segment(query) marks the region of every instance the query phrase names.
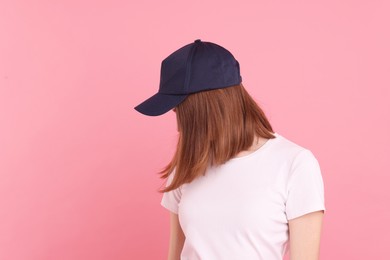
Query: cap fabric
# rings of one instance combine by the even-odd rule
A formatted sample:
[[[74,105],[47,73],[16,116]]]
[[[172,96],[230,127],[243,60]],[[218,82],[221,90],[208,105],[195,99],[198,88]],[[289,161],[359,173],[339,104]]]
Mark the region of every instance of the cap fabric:
[[[158,92],[134,108],[134,109],[143,114],[150,116],[157,116],[165,113],[183,102],[188,95],[201,91],[228,87],[242,83],[240,71],[239,63],[229,51],[221,46],[210,42],[204,42],[199,39],[182,47],[174,52],[162,61],[161,68],[160,83]]]

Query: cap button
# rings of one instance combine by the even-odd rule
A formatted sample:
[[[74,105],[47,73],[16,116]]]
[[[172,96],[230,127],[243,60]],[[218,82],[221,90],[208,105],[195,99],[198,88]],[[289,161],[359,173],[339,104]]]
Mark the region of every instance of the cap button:
[[[195,40],[195,43],[200,43],[201,41],[202,40],[199,39]]]

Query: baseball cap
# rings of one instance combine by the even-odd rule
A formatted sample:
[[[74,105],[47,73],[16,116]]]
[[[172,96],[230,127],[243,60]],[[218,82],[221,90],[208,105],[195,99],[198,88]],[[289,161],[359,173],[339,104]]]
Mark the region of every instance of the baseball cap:
[[[240,71],[239,63],[229,51],[223,47],[215,43],[202,41],[198,39],[193,42],[182,47],[177,50],[164,59],[161,64],[160,81],[158,92],[135,107],[133,108],[144,115],[152,116],[156,116],[164,114],[184,101],[187,96],[197,92],[233,86],[241,83],[242,79]]]

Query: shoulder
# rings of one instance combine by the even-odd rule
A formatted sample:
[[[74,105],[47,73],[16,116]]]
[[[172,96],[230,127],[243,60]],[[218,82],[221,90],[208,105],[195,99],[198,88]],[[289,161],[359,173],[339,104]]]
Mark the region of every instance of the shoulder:
[[[301,145],[290,139],[285,137],[285,136],[278,133],[275,133],[276,139],[274,140],[273,151],[273,155],[277,155],[277,157],[282,157],[285,159],[290,159],[292,162],[296,157],[301,156],[307,156],[308,153],[311,153],[309,149],[308,148]]]

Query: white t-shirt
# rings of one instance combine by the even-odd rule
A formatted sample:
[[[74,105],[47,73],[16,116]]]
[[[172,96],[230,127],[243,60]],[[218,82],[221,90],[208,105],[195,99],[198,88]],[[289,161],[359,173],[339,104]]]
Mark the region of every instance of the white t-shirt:
[[[169,192],[164,193],[161,202],[162,206],[178,215],[180,224],[186,237],[180,260],[187,260],[281,260],[289,250],[288,220],[295,218],[313,211],[325,210],[324,187],[319,163],[311,151],[287,139],[279,134],[275,133],[276,138],[270,139],[257,150],[245,156],[233,158],[224,164],[217,167],[209,167],[206,174]],[[172,181],[174,171],[167,179],[166,186]]]

